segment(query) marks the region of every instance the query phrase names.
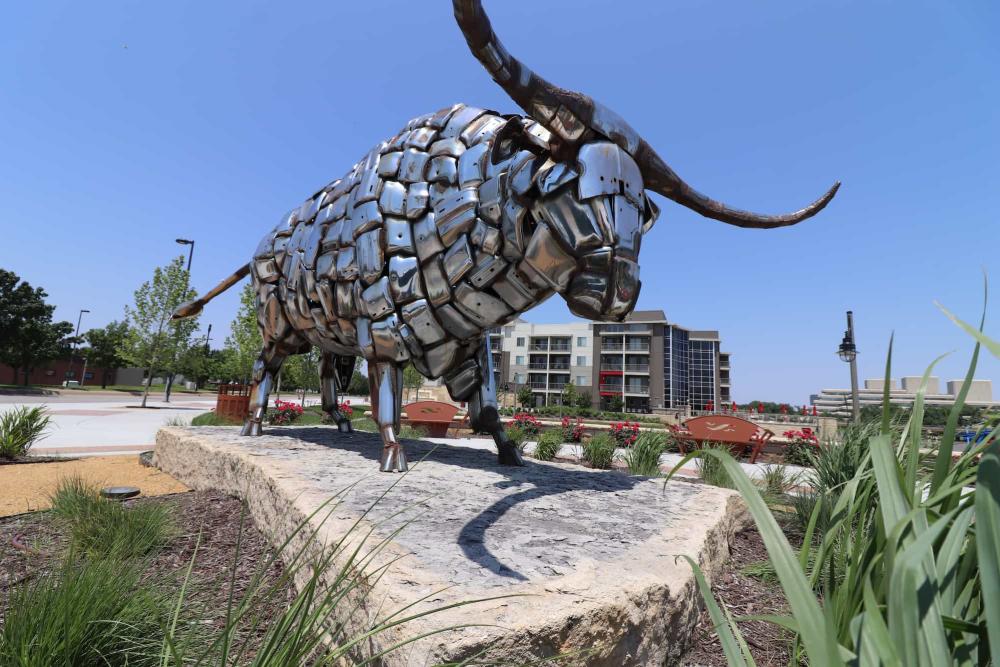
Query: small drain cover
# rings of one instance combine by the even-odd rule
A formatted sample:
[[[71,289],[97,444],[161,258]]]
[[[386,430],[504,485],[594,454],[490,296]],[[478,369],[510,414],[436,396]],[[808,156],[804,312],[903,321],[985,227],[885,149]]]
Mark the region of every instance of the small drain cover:
[[[135,497],[140,494],[140,489],[136,487],[120,486],[103,488],[100,492],[102,497],[115,500],[124,500]]]

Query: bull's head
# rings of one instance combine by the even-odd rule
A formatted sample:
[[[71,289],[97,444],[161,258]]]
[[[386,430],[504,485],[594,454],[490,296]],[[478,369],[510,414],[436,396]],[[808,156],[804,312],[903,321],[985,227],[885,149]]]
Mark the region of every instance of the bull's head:
[[[641,236],[652,227],[658,212],[645,190],[656,192],[703,215],[735,226],[765,229],[796,224],[820,212],[834,196],[841,183],[835,183],[822,197],[799,211],[783,215],[762,215],[731,208],[694,190],[676,174],[629,124],[608,108],[578,92],[562,89],[548,82],[507,52],[493,31],[480,0],[453,0],[455,16],[473,53],[510,97],[550,133],[548,152],[551,158],[535,177],[540,193],[530,213],[538,224],[525,248],[525,261],[547,277],[554,288],[564,295],[572,312],[588,319],[621,320],[634,308],[640,287],[638,261]]]

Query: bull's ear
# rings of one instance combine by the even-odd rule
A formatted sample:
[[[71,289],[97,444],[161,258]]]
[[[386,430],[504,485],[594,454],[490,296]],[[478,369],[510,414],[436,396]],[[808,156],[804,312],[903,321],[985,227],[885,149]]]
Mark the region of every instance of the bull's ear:
[[[507,123],[496,132],[491,155],[491,163],[496,164],[512,156],[519,151],[526,150],[538,155],[547,155],[549,151],[549,133],[541,126],[520,116],[508,116]]]

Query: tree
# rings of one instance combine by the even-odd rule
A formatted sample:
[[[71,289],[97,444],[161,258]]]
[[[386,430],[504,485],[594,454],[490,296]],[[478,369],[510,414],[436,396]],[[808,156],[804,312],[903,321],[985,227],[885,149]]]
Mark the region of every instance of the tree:
[[[244,384],[248,384],[251,377],[253,366],[263,346],[263,342],[257,320],[256,294],[252,283],[247,283],[242,290],[240,296],[240,306],[234,319],[230,325],[230,333],[225,342],[226,348],[232,353],[230,359],[232,366],[227,369],[231,376],[238,379]]]
[[[104,327],[88,330],[83,337],[90,346],[81,352],[91,366],[103,369],[101,387],[105,388],[108,383],[110,372],[124,365],[127,361],[120,355],[120,350],[127,336],[128,328],[125,322],[113,321]]]
[[[404,369],[403,374],[403,384],[407,391],[407,400],[410,400],[410,390],[417,391],[417,397],[419,400],[419,390],[424,383],[425,379],[415,367],[411,364],[407,364]]]
[[[284,363],[281,370],[281,376],[283,384],[300,392],[300,402],[304,408],[305,395],[307,391],[320,391],[320,374],[321,352],[316,348],[311,348],[308,352],[290,356]]]
[[[194,298],[197,294],[188,287],[188,274],[184,267],[185,259],[182,254],[163,267],[155,267],[152,281],[145,281],[134,293],[135,303],[133,307],[126,306],[125,313],[127,333],[120,349],[121,356],[129,363],[146,369],[147,378],[141,404],[145,408],[154,372],[174,365],[179,347],[186,344],[197,327],[197,317],[171,323],[170,318],[174,310],[183,303]]]
[[[369,381],[368,377],[357,370],[354,370],[350,383],[347,390],[347,393],[354,396],[361,396],[368,397],[370,393]]]
[[[523,385],[517,392],[516,397],[518,402],[522,408],[527,408],[534,404],[534,395],[531,389],[528,385]]]
[[[622,412],[624,408],[624,404],[623,400],[621,396],[613,396],[609,401],[609,405],[610,411],[615,412]]]
[[[52,317],[55,307],[46,303],[47,293],[41,288],[33,288],[12,272],[0,269],[0,361],[15,369],[15,383],[17,369],[22,371],[24,385],[29,384],[31,371],[37,366],[69,354],[72,340],[73,325],[69,322],[53,322]]]
[[[562,405],[571,407],[575,405],[578,394],[575,384],[572,382],[567,382],[564,386],[561,392]]]
[[[591,408],[591,396],[590,391],[582,390],[578,392],[576,399],[576,407],[581,408]]]

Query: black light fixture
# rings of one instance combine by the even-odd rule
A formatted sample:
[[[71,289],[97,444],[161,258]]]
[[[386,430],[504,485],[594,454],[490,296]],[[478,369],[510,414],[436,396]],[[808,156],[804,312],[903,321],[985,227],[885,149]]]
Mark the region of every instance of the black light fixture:
[[[192,261],[195,242],[194,240],[179,238],[175,239],[177,244],[184,245],[190,245],[189,256],[186,270],[190,273]]]
[[[852,409],[852,418],[854,422],[858,421],[860,414],[860,407],[856,360],[857,358],[857,348],[855,342],[853,316],[853,311],[847,311],[847,327],[842,341],[837,352],[840,359],[845,362],[850,364]]]

